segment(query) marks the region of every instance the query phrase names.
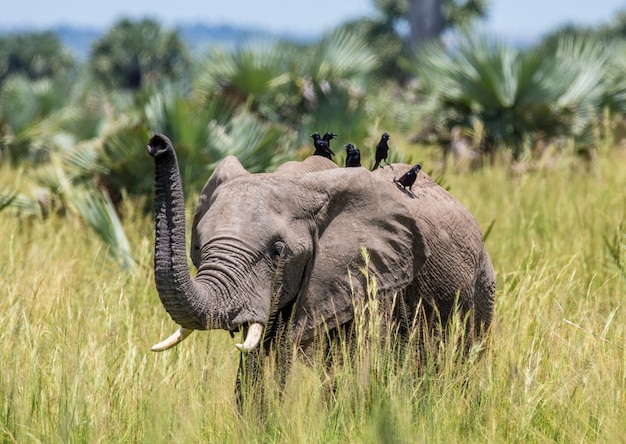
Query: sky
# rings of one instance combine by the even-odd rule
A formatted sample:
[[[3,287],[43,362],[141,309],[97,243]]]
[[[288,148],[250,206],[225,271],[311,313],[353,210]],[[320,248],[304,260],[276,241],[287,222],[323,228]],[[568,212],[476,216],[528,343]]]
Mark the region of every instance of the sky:
[[[295,35],[317,35],[338,25],[346,19],[373,15],[373,0],[319,0],[313,1],[285,0],[110,0],[96,2],[81,0],[2,0],[3,5],[0,9],[0,29],[27,27],[45,28],[61,24],[67,24],[105,29],[121,17],[140,18],[150,17],[157,19],[167,26],[198,23],[242,26]],[[489,0],[489,17],[484,25],[486,30],[505,37],[522,38],[537,38],[563,24],[594,25],[608,22],[619,11],[626,11],[626,0]]]

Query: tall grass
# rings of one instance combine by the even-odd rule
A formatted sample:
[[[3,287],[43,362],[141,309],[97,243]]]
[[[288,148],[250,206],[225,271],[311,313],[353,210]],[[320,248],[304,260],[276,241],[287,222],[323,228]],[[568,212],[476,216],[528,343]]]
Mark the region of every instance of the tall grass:
[[[325,376],[326,367],[320,356],[309,366],[296,359],[282,402],[268,390],[266,416],[259,416],[257,411],[237,412],[233,392],[239,356],[227,332],[196,333],[175,349],[158,355],[148,351],[151,344],[176,329],[158,301],[152,274],[152,219],[127,208],[123,221],[137,264],[137,271],[123,271],[108,259],[99,241],[77,219],[52,217],[20,221],[5,209],[0,215],[0,441],[7,442],[566,442],[626,442],[626,308],[624,304],[626,282],[605,241],[621,235],[626,215],[626,154],[614,149],[589,169],[563,163],[513,179],[504,167],[446,178],[451,190],[474,214],[484,229],[496,220],[486,243],[497,271],[498,283],[494,323],[481,358],[461,361],[451,349],[440,350],[433,362],[419,367],[411,354],[396,359],[387,353],[394,341],[362,341],[348,363],[336,365],[333,374]],[[7,167],[0,167],[0,189],[10,189],[15,176]],[[272,386],[273,365],[267,364],[268,386]],[[362,333],[372,331],[364,320]]]

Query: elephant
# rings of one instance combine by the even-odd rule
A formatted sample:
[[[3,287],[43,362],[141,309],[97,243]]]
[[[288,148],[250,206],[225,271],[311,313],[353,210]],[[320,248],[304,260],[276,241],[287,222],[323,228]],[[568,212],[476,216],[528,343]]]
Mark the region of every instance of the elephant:
[[[146,147],[155,164],[155,239],[154,270],[156,287],[162,304],[179,328],[173,335],[152,347],[153,351],[163,351],[181,342],[194,330],[223,329],[232,333],[243,329],[244,341],[237,345],[243,356],[276,343],[279,333],[303,350],[324,332],[338,331],[351,323],[355,315],[355,301],[367,294],[367,282],[360,270],[363,266],[363,250],[369,255],[368,273],[376,277],[377,298],[392,302],[391,317],[405,327],[418,317],[427,325],[444,325],[456,310],[468,319],[468,334],[474,338],[486,335],[492,321],[496,280],[493,265],[485,247],[479,224],[462,204],[423,172],[419,173],[412,190],[407,190],[393,181],[412,167],[396,163],[371,171],[363,167],[341,168],[323,156],[311,156],[302,161],[286,162],[271,173],[248,173],[234,155],[220,161],[201,192],[192,224],[190,256],[197,273],[192,277],[186,258],[186,225],[183,192],[178,162],[172,142],[164,135],[154,134]]]

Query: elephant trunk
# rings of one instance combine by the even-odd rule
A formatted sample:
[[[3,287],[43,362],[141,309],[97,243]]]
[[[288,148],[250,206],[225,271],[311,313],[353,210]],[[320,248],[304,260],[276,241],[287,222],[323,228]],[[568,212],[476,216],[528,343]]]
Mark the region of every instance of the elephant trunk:
[[[192,279],[187,262],[185,233],[186,227],[183,190],[177,158],[171,141],[163,135],[155,135],[149,141],[148,152],[155,160],[155,244],[154,267],[156,285],[161,302],[173,320],[182,327],[174,343],[179,342],[187,336],[190,330],[199,329],[230,329],[234,327],[229,321],[228,317],[220,308],[221,296],[217,286],[206,280],[200,282]]]

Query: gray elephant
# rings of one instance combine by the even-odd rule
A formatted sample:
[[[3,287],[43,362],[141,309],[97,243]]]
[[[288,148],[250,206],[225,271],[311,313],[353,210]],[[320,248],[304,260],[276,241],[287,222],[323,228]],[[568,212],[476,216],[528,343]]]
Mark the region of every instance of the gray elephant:
[[[233,155],[221,161],[203,189],[194,217],[191,242],[191,257],[198,274],[192,279],[186,260],[184,203],[179,167],[172,143],[164,135],[154,135],[149,142],[148,151],[155,161],[155,216],[156,232],[154,265],[157,290],[164,307],[180,328],[170,337],[152,348],[160,352],[179,343],[193,330],[222,329],[232,332],[244,329],[245,340],[237,346],[245,352],[269,348],[281,332],[293,344],[305,346],[312,342],[318,332],[333,331],[350,324],[354,315],[354,301],[366,293],[366,281],[359,268],[363,266],[362,247],[369,253],[369,272],[376,277],[379,299],[391,302],[391,315],[401,328],[411,328],[418,318],[429,326],[445,323],[455,308],[467,316],[470,336],[485,334],[492,320],[495,286],[494,270],[476,221],[459,202],[424,173],[420,173],[411,192],[393,182],[411,166],[396,164],[371,172],[364,168],[338,168],[331,160],[314,155],[301,162],[287,162],[270,174],[250,174]]]

